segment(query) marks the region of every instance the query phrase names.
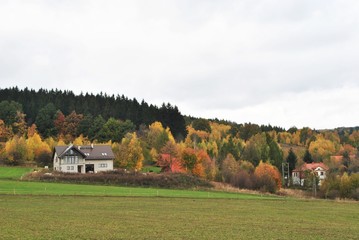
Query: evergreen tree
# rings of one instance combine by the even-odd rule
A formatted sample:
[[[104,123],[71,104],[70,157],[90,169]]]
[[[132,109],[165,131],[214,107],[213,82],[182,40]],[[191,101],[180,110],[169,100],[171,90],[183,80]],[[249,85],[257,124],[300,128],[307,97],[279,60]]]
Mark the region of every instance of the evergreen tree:
[[[297,157],[293,150],[292,149],[291,147],[288,153],[288,157],[287,155],[286,161],[289,165],[289,173],[291,177],[292,173],[292,172],[295,168],[297,161]]]
[[[36,118],[36,122],[35,123],[38,129],[38,132],[45,138],[49,137],[49,136],[53,135],[56,130],[54,124],[54,120],[56,112],[56,111],[55,107],[53,103],[48,103],[45,107],[41,108]]]
[[[312,155],[310,153],[308,149],[307,149],[303,158],[303,161],[306,163],[312,163],[313,161]]]

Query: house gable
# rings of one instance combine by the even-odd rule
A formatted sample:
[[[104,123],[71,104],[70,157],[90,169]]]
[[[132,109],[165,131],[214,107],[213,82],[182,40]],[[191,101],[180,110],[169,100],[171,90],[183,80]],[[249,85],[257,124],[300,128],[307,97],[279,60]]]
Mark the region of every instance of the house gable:
[[[113,170],[113,161],[115,157],[110,145],[96,145],[82,146],[70,145],[68,146],[57,146],[55,147],[53,156],[54,170],[65,172],[71,172],[75,173],[78,172],[82,173],[89,172],[95,172]]]

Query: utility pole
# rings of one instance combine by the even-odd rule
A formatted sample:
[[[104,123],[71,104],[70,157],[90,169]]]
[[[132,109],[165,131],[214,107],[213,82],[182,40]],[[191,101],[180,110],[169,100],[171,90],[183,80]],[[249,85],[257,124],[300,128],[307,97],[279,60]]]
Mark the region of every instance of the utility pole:
[[[283,162],[282,165],[282,185],[285,186],[289,187],[289,164],[285,162]]]

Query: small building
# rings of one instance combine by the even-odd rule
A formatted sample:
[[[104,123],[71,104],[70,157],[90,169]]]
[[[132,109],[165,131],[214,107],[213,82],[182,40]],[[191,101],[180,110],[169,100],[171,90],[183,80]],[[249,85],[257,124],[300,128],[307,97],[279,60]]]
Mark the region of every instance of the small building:
[[[54,150],[53,157],[53,169],[57,171],[75,173],[86,173],[90,172],[97,173],[97,172],[113,170],[114,153],[109,145],[95,145],[77,146],[72,144],[68,146],[56,146]]]
[[[317,176],[319,180],[318,185],[320,186],[322,181],[326,178],[326,174],[329,169],[324,163],[306,163],[301,166],[302,167],[297,168],[292,171],[292,175],[293,185],[299,185],[304,186],[304,182],[306,177],[306,173],[313,173]]]

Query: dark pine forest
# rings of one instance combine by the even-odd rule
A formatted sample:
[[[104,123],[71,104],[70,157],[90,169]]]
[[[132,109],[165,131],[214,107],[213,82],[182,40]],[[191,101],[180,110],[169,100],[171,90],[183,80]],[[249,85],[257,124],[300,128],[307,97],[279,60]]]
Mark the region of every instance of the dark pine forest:
[[[26,121],[29,126],[35,122],[40,111],[50,104],[54,106],[56,110],[60,110],[63,114],[67,115],[74,111],[78,114],[94,118],[100,115],[106,120],[112,118],[123,120],[130,120],[135,124],[138,129],[141,124],[149,125],[157,120],[162,123],[164,127],[169,127],[173,135],[177,138],[182,138],[186,136],[186,129],[184,116],[179,112],[178,107],[163,103],[161,107],[146,103],[144,100],[138,102],[135,98],[130,99],[122,95],[109,95],[101,93],[96,95],[87,93],[76,95],[71,90],[53,90],[39,89],[38,91],[26,88],[25,89],[13,88],[0,89],[0,101],[14,101],[21,104],[23,113],[26,114]]]

